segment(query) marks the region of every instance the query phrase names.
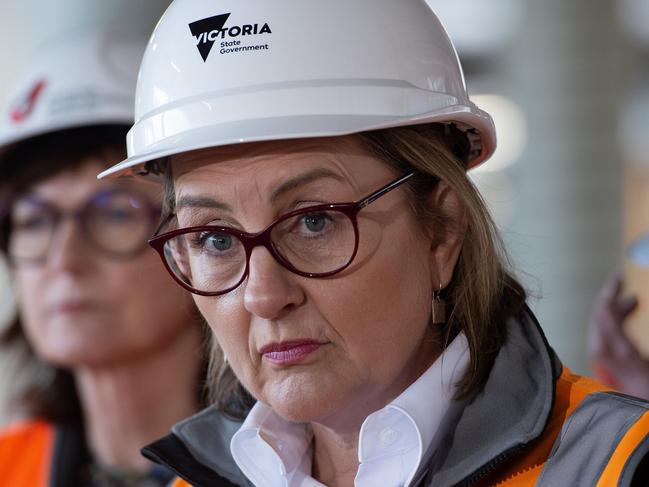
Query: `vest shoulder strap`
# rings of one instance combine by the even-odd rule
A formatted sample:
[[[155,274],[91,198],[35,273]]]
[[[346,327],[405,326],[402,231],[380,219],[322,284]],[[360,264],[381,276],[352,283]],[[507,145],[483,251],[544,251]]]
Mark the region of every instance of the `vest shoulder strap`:
[[[649,452],[649,403],[632,397],[616,393],[593,379],[572,374],[566,366],[556,383],[553,409],[543,434],[525,448],[521,454],[503,465],[479,486],[522,487],[564,485],[588,485],[600,487],[634,486],[633,481],[638,467]]]
[[[537,485],[595,485],[599,487],[620,486],[631,486],[635,472],[635,468],[649,451],[649,404],[636,398],[608,392],[597,392],[585,398],[567,419],[539,476]]]

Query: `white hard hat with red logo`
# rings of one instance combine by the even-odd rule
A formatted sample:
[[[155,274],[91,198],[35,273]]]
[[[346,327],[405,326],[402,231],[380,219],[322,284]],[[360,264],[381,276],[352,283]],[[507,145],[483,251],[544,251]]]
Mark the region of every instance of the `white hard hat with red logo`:
[[[36,52],[30,60],[27,72],[19,79],[0,112],[0,147],[4,148],[36,136],[56,131],[92,125],[109,124],[131,125],[133,121],[133,106],[137,72],[146,44],[146,34],[112,28],[102,28],[82,29],[65,35],[63,39],[53,42]]]
[[[77,5],[73,10],[62,8],[57,2],[45,3],[29,17],[33,28],[33,47],[22,55],[23,70],[0,107],[0,154],[16,143],[29,141],[33,137],[59,131],[97,125],[115,125],[132,126],[134,117],[134,103],[137,74],[151,29],[169,5],[171,0],[147,0],[143,3],[129,0],[112,0],[108,2],[88,2],[73,0]]]
[[[148,45],[140,71],[136,96],[135,123],[128,136],[128,159],[103,173],[100,177],[128,174],[141,175],[156,171],[156,162],[167,156],[198,149],[246,142],[349,134],[383,128],[430,123],[453,124],[464,133],[470,146],[469,167],[479,164],[492,154],[497,143],[492,118],[469,100],[462,70],[456,52],[443,27],[424,0],[329,0],[325,2],[307,2],[303,0],[222,0],[218,2],[199,0],[175,0],[160,21]]]

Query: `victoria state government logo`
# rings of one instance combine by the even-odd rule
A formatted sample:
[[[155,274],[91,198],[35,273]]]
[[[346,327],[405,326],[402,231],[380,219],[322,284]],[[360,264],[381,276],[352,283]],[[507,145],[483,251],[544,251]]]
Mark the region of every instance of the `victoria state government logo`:
[[[216,42],[220,43],[220,54],[231,54],[250,51],[269,50],[269,44],[256,44],[247,42],[259,36],[265,34],[273,34],[268,23],[259,23],[225,26],[231,14],[227,13],[203,19],[189,24],[191,34],[195,37],[198,50],[204,62],[206,62]]]

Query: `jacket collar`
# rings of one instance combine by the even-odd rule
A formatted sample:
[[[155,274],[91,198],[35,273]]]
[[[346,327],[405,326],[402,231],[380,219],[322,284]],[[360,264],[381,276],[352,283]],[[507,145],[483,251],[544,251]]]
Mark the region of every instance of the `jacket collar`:
[[[78,422],[63,422],[55,425],[55,438],[51,458],[48,485],[50,487],[59,487],[77,485],[82,482],[81,473],[89,464],[91,459],[86,443],[82,424]]]
[[[554,401],[554,384],[561,371],[561,364],[549,345],[538,323],[529,309],[525,308],[518,319],[510,319],[507,324],[507,337],[494,362],[492,369],[483,389],[465,405],[455,427],[447,435],[445,454],[434,459],[437,466],[433,479],[439,486],[469,485],[511,454],[541,435],[547,423]],[[239,470],[230,454],[230,440],[241,424],[226,417],[213,406],[176,425],[169,436],[145,448],[142,453],[152,460],[167,464],[183,478],[196,486],[251,486],[249,482]],[[427,477],[424,482],[427,486],[431,479]],[[210,481],[210,472],[215,475]],[[194,478],[195,471],[200,478]]]
[[[519,317],[508,321],[506,341],[497,355],[485,386],[464,408],[455,428],[447,437],[448,445],[445,456],[437,460],[438,466],[434,475],[435,485],[450,486],[461,484],[470,485],[516,451],[522,448],[541,435],[548,421],[554,402],[555,381],[560,376],[562,365],[549,345],[538,323],[527,306]]]
[[[154,462],[165,464],[180,477],[197,487],[229,486],[254,487],[238,468],[230,453],[230,441],[241,426],[241,422],[231,419],[218,410],[216,406],[212,406],[175,425],[170,435],[142,449],[142,454]]]

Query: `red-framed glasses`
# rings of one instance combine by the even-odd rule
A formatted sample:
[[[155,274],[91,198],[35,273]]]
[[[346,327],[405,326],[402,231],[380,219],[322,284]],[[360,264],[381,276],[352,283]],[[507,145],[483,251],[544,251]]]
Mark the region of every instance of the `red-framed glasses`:
[[[358,250],[359,236],[357,217],[358,212],[389,192],[403,184],[416,174],[411,172],[391,182],[357,202],[324,204],[301,209],[284,214],[259,233],[247,233],[230,227],[213,225],[189,227],[171,231],[151,238],[148,242],[158,253],[168,271],[181,286],[195,294],[205,296],[219,296],[234,290],[246,279],[249,271],[249,260],[253,249],[258,246],[264,246],[279,264],[297,275],[313,278],[325,278],[341,272],[352,263]]]

